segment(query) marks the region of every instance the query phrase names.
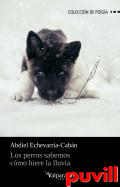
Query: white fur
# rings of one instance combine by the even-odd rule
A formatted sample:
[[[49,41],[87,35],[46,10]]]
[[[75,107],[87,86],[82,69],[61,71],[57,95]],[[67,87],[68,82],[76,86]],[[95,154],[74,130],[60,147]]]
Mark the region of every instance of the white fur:
[[[25,72],[22,72],[20,80],[20,87],[17,93],[15,94],[14,99],[18,101],[27,101],[31,100],[32,94],[33,96],[34,89],[34,85],[30,79],[28,75],[28,71],[23,71]]]
[[[70,81],[69,82],[64,95],[64,98],[76,98],[80,97],[89,98],[96,98],[96,96],[97,96],[95,91],[88,88],[88,84],[87,83],[83,90],[80,96],[80,93],[81,91],[88,78],[90,72],[88,72],[88,70],[87,65],[80,60],[79,61],[79,57],[78,60],[76,62],[75,67],[74,65],[72,76]]]

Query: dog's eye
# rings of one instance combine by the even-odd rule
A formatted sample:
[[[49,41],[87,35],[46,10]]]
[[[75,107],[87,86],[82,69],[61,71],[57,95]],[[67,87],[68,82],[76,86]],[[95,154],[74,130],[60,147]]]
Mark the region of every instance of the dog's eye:
[[[63,73],[65,72],[61,72],[57,75],[61,78],[63,78],[65,74]]]
[[[45,78],[45,73],[44,72],[40,72],[35,76],[38,78]]]
[[[45,90],[43,88],[42,92],[43,96],[45,94]]]

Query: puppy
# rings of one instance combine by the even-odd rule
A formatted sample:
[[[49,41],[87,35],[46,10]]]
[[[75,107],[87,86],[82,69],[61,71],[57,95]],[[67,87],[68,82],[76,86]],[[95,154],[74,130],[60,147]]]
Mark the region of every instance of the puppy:
[[[95,93],[89,90],[87,85],[80,96],[80,92],[86,81],[89,74],[88,74],[86,66],[82,63],[80,61],[78,57],[81,49],[81,41],[76,41],[67,43],[67,39],[64,33],[60,30],[56,30],[42,29],[40,32],[36,33],[31,30],[28,34],[26,44],[26,54],[23,58],[22,63],[21,70],[20,89],[15,95],[14,99],[18,101],[27,101],[31,100],[31,98],[34,92],[34,88],[36,87],[38,91],[39,96],[44,99],[48,101],[52,101],[53,102],[62,97],[66,98],[89,97],[95,97]]]

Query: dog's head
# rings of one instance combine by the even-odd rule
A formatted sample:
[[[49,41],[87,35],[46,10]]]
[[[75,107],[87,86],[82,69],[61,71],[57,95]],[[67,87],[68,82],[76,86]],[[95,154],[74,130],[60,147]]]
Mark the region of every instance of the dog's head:
[[[49,101],[54,101],[63,96],[65,91],[66,86],[70,78],[71,73],[73,65],[78,57],[81,46],[81,42],[77,41],[69,43],[57,42],[56,40],[52,40],[46,41],[41,39],[37,34],[32,31],[30,31],[27,38],[27,49],[26,51],[28,59],[28,69],[29,75],[31,79],[34,83],[38,90],[39,96]]]

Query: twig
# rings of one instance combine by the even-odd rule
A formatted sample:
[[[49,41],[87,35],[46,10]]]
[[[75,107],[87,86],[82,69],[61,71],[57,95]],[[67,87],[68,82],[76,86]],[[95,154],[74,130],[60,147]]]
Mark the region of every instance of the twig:
[[[98,65],[101,59],[99,55],[98,58],[98,59],[95,64],[87,79],[85,83],[80,91],[79,95],[77,96],[79,97],[73,98],[62,98],[67,100],[72,99],[76,99],[76,103],[78,98],[79,99],[80,98],[83,91],[88,82],[93,78],[97,70]],[[70,104],[73,104],[75,102],[71,103],[67,102]]]
[[[88,78],[82,88],[79,95],[76,99],[80,98],[80,97],[82,93],[82,92],[87,84],[94,76],[97,70],[98,65],[101,59],[99,55],[98,58],[98,59],[95,64],[91,72],[88,77]]]

